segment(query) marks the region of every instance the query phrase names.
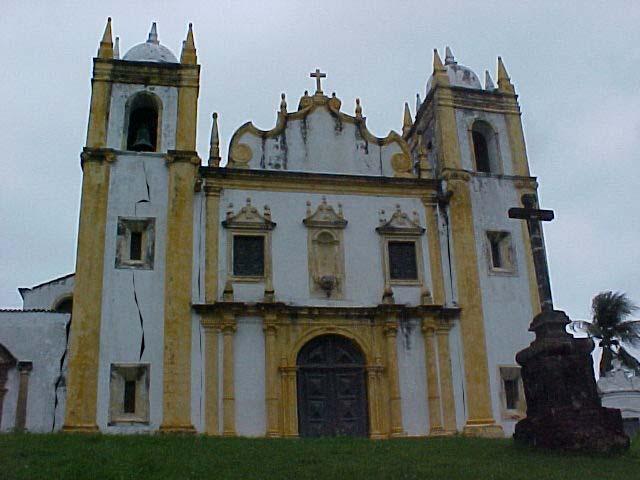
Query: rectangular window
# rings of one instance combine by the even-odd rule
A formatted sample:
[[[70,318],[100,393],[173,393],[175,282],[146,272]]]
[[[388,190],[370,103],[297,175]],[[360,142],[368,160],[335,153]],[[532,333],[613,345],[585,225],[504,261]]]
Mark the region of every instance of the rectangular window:
[[[488,253],[489,268],[491,272],[498,273],[513,273],[515,269],[514,257],[511,236],[510,232],[502,231],[487,231]]]
[[[153,269],[155,240],[155,218],[118,217],[117,232],[117,240],[115,266],[116,268],[139,269]]]
[[[265,255],[264,248],[264,236],[258,235],[235,235],[233,238],[233,272],[234,276],[243,276],[260,277],[264,276],[264,259]]]
[[[391,280],[418,280],[418,273],[416,255],[416,246],[414,241],[388,241],[389,276]]]
[[[124,407],[123,409],[124,413],[135,413],[136,382],[133,380],[127,380],[124,384],[124,400],[123,398]]]
[[[137,261],[141,260],[142,252],[142,232],[136,231],[132,231],[130,239],[130,252],[129,259],[132,260],[137,260]]]
[[[519,383],[518,379],[504,379],[504,383],[505,397],[506,408],[510,410],[514,410],[518,408],[519,396]]]

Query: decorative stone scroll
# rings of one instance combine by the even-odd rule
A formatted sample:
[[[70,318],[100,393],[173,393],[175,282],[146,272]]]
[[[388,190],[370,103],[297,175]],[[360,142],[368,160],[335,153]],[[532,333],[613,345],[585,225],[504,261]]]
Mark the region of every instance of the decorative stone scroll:
[[[338,204],[338,213],[332,206],[327,204],[326,197],[322,196],[322,201],[314,213],[311,209],[311,202],[307,200],[307,215],[303,222],[308,230],[308,250],[309,282],[311,294],[328,298],[338,299],[342,298],[344,289],[344,244],[342,231],[346,228],[347,222],[344,218],[341,204]]]
[[[401,209],[400,205],[398,204],[395,211],[387,222],[385,211],[381,209],[379,221],[380,226],[376,228],[377,232],[384,235],[393,235],[397,234],[404,235],[411,235],[420,236],[425,232],[425,228],[421,227],[420,224],[418,214],[415,210],[413,213],[413,218],[410,218],[408,214],[404,213]]]

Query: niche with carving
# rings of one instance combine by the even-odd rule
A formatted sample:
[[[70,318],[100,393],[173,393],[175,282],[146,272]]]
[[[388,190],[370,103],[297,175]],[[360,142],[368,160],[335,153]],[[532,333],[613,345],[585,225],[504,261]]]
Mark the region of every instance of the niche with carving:
[[[332,206],[328,204],[325,196],[314,213],[311,209],[311,202],[307,201],[307,217],[302,221],[307,228],[308,248],[309,282],[311,296],[336,299],[343,299],[344,287],[344,250],[343,231],[348,223],[343,216],[342,207],[339,203],[337,213]]]

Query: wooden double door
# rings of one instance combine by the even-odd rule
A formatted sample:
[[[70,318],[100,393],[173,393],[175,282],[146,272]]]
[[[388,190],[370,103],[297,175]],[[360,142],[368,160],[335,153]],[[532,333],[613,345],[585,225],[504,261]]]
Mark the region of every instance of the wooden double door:
[[[368,431],[368,414],[364,356],[358,347],[349,339],[336,335],[328,335],[314,338],[302,348],[298,356],[297,363],[298,368],[297,381],[299,433],[301,437],[338,436],[366,436]]]

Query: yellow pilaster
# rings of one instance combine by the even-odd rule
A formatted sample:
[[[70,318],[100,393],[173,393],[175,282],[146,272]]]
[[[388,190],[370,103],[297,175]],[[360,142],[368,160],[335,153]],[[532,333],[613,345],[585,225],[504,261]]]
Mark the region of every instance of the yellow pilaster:
[[[424,318],[422,328],[425,347],[427,378],[427,395],[430,429],[429,434],[433,436],[441,435],[444,433],[443,426],[442,412],[436,355],[435,326]]]
[[[297,371],[296,366],[287,366],[284,357],[281,361],[280,371],[282,380],[281,384],[283,412],[282,421],[282,432],[285,437],[298,437],[298,431],[296,379]]]
[[[193,209],[195,177],[199,160],[195,152],[186,152],[170,151],[167,157],[169,174],[167,224],[167,240],[165,274],[164,341],[163,402],[163,421],[160,429],[164,432],[177,432],[182,433],[195,432],[191,419],[191,331],[192,327],[191,308],[192,257],[193,253]]]
[[[457,280],[458,302],[461,308],[460,321],[464,361],[467,411],[468,415],[464,434],[483,436],[502,436],[502,428],[496,424],[492,413],[486,344],[480,285],[470,192],[468,173],[450,171],[446,177],[449,190],[453,192],[449,211]]]
[[[235,319],[233,315],[225,313],[222,324],[223,344],[223,436],[236,436],[235,419],[235,396],[234,373],[234,337],[236,329]]]
[[[265,347],[265,361],[266,405],[267,424],[266,437],[276,437],[280,436],[279,421],[279,414],[280,408],[279,404],[278,371],[278,366],[277,359],[279,355],[276,342],[277,331],[276,322],[276,316],[272,314],[266,314],[264,319]]]
[[[206,224],[205,285],[205,297],[206,303],[214,303],[218,297],[218,261],[219,239],[219,226],[220,222],[219,217],[220,193],[220,188],[208,185],[204,187],[206,199]]]
[[[70,345],[69,369],[64,430],[71,431],[89,431],[98,430],[96,424],[99,357],[103,275],[104,267],[104,243],[110,172],[111,152],[104,150],[85,150],[82,155],[83,165],[83,178],[77,253],[73,311],[73,320]]]
[[[439,327],[436,331],[436,335],[438,348],[438,360],[440,376],[440,382],[441,400],[443,416],[443,425],[445,434],[453,434],[457,432],[455,403],[453,390],[452,373],[449,344],[449,335],[450,327],[447,325]]]
[[[368,396],[369,418],[369,436],[373,439],[379,439],[386,438],[383,427],[384,426],[381,401],[383,395],[382,386],[382,382],[383,368],[378,357],[376,363],[367,367],[367,380]]]
[[[444,280],[442,266],[441,246],[440,242],[437,215],[437,203],[435,198],[428,198],[423,198],[423,204],[425,208],[426,218],[426,227],[429,250],[429,254],[433,302],[438,305],[445,305]]]
[[[390,417],[391,437],[399,437],[404,435],[402,419],[402,410],[397,358],[397,333],[398,325],[396,319],[386,321],[384,332],[386,344],[387,360],[387,372],[389,385]]]
[[[206,317],[201,320],[205,335],[205,367],[204,371],[205,379],[205,430],[208,435],[219,435],[218,408],[218,342],[219,324],[216,319],[210,317]]]

